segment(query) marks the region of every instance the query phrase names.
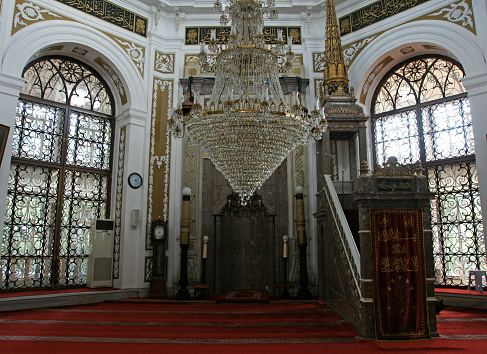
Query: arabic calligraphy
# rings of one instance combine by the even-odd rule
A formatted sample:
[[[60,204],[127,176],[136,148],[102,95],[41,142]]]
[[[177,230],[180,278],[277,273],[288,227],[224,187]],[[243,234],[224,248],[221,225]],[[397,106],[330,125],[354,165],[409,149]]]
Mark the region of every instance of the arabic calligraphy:
[[[417,272],[419,269],[419,264],[417,255],[412,257],[383,257],[380,261],[380,271],[384,273],[399,272]]]
[[[77,9],[100,19],[118,26],[140,35],[146,37],[147,33],[147,25],[148,21],[146,18],[142,17],[108,1],[104,0],[55,0],[66,5]]]
[[[413,192],[413,181],[410,179],[377,179],[377,192]]]
[[[231,30],[231,26],[222,26],[218,27],[186,27],[185,32],[185,45],[197,45],[201,42],[209,43],[211,36],[211,30],[216,28],[216,40],[217,44],[227,44]],[[266,44],[277,44],[278,29],[283,29],[283,39],[286,43],[288,37],[293,37],[292,44],[298,45],[302,45],[301,31],[301,27],[273,27],[271,26],[263,28],[264,39]]]
[[[351,13],[339,19],[340,29],[342,36],[361,29],[375,23],[409,9],[426,2],[430,0],[380,0]]]

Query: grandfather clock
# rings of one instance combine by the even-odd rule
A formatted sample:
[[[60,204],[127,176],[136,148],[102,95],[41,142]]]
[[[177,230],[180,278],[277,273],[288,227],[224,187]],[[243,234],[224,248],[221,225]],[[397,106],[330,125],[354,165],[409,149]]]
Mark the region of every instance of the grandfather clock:
[[[151,240],[153,248],[153,252],[152,275],[150,285],[150,290],[149,297],[166,297],[166,250],[167,223],[159,219],[153,221],[151,227]]]

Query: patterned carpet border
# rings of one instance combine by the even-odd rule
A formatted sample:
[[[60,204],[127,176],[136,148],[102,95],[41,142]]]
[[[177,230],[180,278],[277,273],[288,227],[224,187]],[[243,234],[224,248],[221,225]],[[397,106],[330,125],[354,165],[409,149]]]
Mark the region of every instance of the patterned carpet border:
[[[126,314],[135,313],[167,314],[187,314],[206,315],[210,313],[213,315],[229,315],[233,314],[238,315],[269,315],[282,314],[282,311],[156,311],[158,310],[150,311],[128,310],[94,310],[72,309],[46,308],[38,308],[33,311],[60,312],[87,313],[128,313]],[[294,311],[290,310],[285,312],[287,314],[305,314],[326,313],[332,311],[329,309],[321,309],[323,310],[307,311]]]
[[[7,319],[0,319],[0,323],[41,324],[54,324],[77,325],[100,325],[133,326],[160,326],[183,327],[290,327],[313,326],[319,327],[320,326],[327,326],[340,325],[346,323],[344,320],[340,320],[333,322],[307,322],[293,323],[287,322],[265,323],[194,323],[172,322],[120,322],[98,321],[71,321],[49,320],[29,320]]]
[[[355,343],[365,341],[373,341],[373,339],[368,339],[358,336],[351,338],[324,338],[302,339],[211,339],[171,339],[149,338],[110,338],[88,337],[60,337],[48,336],[44,337],[38,336],[8,336],[0,335],[0,341],[36,341],[59,342],[82,342],[105,343],[141,343],[164,344],[280,344],[331,343]],[[487,335],[446,335],[432,340],[487,340]]]
[[[61,342],[71,342],[126,343],[141,343],[164,344],[274,344],[278,343],[285,344],[323,343],[351,343],[358,342],[365,339],[359,336],[352,338],[324,338],[302,339],[175,339],[153,338],[110,338],[88,337],[60,337],[48,336],[44,337],[38,336],[4,336],[0,335],[0,341],[38,341]]]
[[[487,322],[487,318],[448,318],[438,319],[437,317],[437,322]]]

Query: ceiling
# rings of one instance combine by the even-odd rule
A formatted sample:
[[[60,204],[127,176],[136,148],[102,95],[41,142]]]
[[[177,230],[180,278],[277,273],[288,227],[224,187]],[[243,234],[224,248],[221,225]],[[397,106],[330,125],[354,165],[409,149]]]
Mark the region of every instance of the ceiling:
[[[148,5],[158,7],[164,4],[165,11],[170,12],[174,11],[175,8],[178,8],[180,12],[184,12],[188,14],[214,14],[213,7],[215,0],[138,0],[141,2]],[[283,14],[298,14],[304,12],[310,9],[314,12],[321,12],[326,5],[326,0],[276,0],[276,6],[279,12]],[[365,0],[335,0],[335,6],[339,15],[341,12],[346,13],[364,6],[365,5],[373,1]],[[229,0],[220,0],[222,3],[229,4]]]

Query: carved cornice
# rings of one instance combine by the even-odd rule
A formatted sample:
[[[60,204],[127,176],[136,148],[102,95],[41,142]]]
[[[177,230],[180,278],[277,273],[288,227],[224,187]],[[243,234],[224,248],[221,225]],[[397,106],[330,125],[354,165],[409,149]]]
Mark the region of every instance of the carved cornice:
[[[194,92],[198,92],[202,95],[211,95],[215,82],[215,78],[193,77],[192,80],[192,89]],[[298,81],[296,77],[280,77],[279,79],[284,96],[285,95],[290,94],[294,91],[298,91]],[[309,83],[309,79],[301,79],[301,93],[306,93],[306,88]],[[188,79],[179,79],[180,82],[183,88],[183,94],[187,93],[188,83]]]

